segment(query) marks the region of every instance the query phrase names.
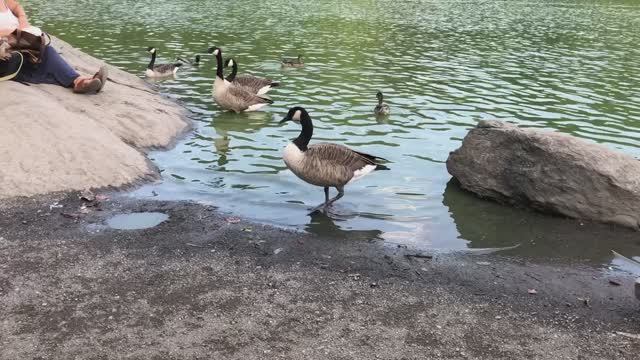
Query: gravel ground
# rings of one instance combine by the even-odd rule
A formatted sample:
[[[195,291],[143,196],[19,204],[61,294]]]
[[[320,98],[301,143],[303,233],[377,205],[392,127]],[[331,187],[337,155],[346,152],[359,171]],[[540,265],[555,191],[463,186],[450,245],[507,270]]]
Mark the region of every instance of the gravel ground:
[[[38,199],[17,199],[0,204],[0,359],[414,359],[437,358],[472,359],[637,359],[640,355],[640,340],[620,333],[640,334],[640,304],[632,294],[633,277],[615,276],[622,286],[613,286],[602,272],[590,267],[535,263],[493,255],[419,254],[410,249],[385,246],[380,240],[323,238],[226,217],[214,208],[186,202],[160,202],[116,197],[110,200],[84,202],[75,194],[57,194]],[[107,228],[104,221],[114,214],[155,210],[169,215],[171,219],[151,229],[126,231]]]

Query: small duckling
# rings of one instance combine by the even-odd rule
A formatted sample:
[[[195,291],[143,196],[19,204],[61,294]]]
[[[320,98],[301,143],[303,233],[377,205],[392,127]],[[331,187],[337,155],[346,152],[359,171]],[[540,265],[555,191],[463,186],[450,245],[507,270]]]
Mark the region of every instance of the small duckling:
[[[296,58],[283,58],[281,61],[282,67],[302,67],[304,66],[304,62],[301,55],[297,55],[299,56]]]
[[[389,105],[383,102],[383,95],[381,91],[378,91],[377,94],[378,104],[374,109],[374,113],[379,116],[384,116],[389,115],[390,111],[390,109]]]
[[[199,66],[200,64],[201,57],[200,55],[196,55],[193,61],[185,59],[186,58],[178,57],[175,59],[178,61],[182,61],[180,62],[186,63],[192,66]]]

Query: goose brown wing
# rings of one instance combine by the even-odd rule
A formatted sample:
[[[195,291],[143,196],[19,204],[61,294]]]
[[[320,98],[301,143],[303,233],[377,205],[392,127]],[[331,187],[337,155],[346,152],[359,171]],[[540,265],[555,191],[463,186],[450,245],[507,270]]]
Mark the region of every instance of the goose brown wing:
[[[232,85],[228,87],[228,93],[239,103],[245,104],[247,107],[255,104],[268,103],[270,104],[274,102],[268,98],[264,98],[251,93],[246,90],[242,88]]]
[[[153,69],[155,72],[164,73],[172,72],[175,67],[176,67],[175,64],[158,64],[153,67]]]
[[[376,165],[375,161],[343,145],[328,143],[320,143],[309,146],[305,154],[306,166],[308,173],[314,172],[321,182],[342,185],[348,183],[353,177],[355,172],[363,168],[367,165]]]
[[[241,86],[246,87],[253,89],[258,90],[273,83],[273,81],[269,79],[256,77],[251,75],[243,75],[235,78],[234,82]]]

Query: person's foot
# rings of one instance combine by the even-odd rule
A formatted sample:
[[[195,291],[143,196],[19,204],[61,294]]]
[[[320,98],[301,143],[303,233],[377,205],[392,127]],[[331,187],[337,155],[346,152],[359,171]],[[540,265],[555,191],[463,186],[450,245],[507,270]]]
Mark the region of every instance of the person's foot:
[[[106,66],[107,65],[102,65],[99,70],[93,77],[94,79],[98,79],[101,81],[101,85],[96,92],[100,92],[106,83],[107,82],[108,74],[108,70]]]
[[[102,83],[100,79],[96,78],[80,77],[74,83],[73,89],[74,93],[82,94],[86,94],[97,93],[102,87]]]

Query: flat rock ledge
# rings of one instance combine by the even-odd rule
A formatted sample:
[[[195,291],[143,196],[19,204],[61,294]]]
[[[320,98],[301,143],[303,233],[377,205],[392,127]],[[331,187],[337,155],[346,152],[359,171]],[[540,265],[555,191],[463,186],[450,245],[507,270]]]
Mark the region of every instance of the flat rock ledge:
[[[483,198],[491,199],[502,203],[532,208],[539,211],[581,219],[616,224],[638,229],[640,222],[640,162],[631,156],[613,151],[604,146],[561,133],[522,128],[498,121],[482,121],[464,137],[462,147],[450,153],[447,163],[448,172],[460,183],[461,187]]]
[[[158,171],[145,155],[147,149],[171,147],[176,138],[190,128],[186,111],[176,103],[161,96],[141,79],[109,65],[109,80],[102,92],[96,95],[74,95],[71,90],[52,85],[26,85],[11,81],[0,82],[0,198],[34,195],[60,191],[82,190],[92,188],[119,187],[159,177]],[[76,49],[61,40],[54,38],[52,44],[72,66],[82,74],[93,74],[103,62]]]

